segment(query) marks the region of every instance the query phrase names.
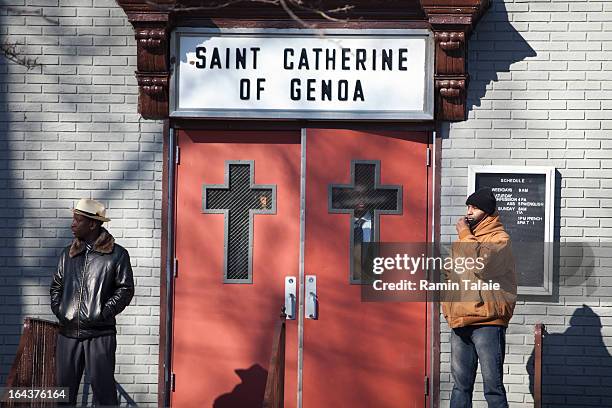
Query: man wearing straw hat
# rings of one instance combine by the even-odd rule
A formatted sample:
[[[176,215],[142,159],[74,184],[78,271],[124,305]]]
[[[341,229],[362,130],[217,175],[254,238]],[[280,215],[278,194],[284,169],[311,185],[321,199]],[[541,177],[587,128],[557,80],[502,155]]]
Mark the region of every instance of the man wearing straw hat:
[[[101,225],[111,220],[106,215],[106,209],[102,203],[89,199],[81,199],[72,210],[73,216],[71,227],[74,238],[71,244],[62,251],[50,290],[52,311],[59,320],[60,330],[57,341],[56,356],[56,373],[57,387],[68,387],[70,405],[75,405],[80,382],[85,366],[89,375],[95,399],[100,406],[118,406],[117,394],[114,379],[116,340],[116,325],[115,316],[122,312],[132,299],[134,292],[133,275],[128,252],[122,247],[115,244],[113,236]]]

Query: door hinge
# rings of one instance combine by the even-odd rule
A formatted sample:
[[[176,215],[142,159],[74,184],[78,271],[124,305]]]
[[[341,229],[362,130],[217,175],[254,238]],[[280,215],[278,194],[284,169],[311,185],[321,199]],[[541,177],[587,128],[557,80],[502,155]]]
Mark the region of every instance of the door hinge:
[[[431,148],[429,147],[427,147],[426,156],[426,165],[427,167],[431,166]]]
[[[175,155],[175,164],[180,164],[180,147],[178,146],[176,146]]]
[[[176,379],[175,373],[172,373],[171,376],[171,391],[173,392],[175,391]]]
[[[429,377],[427,376],[425,376],[424,381],[424,395],[429,395]]]
[[[178,276],[178,259],[176,258],[174,259],[173,272],[174,278],[177,278]]]

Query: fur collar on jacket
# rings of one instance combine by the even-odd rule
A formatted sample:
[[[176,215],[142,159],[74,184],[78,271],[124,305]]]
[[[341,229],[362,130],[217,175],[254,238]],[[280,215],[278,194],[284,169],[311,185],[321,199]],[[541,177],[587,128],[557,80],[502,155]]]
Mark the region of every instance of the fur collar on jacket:
[[[114,238],[105,228],[101,228],[101,232],[99,236],[94,243],[93,248],[94,251],[102,253],[107,254],[112,252],[114,247]],[[69,252],[69,256],[72,258],[78,255],[83,252],[86,248],[85,242],[75,237],[71,245]]]

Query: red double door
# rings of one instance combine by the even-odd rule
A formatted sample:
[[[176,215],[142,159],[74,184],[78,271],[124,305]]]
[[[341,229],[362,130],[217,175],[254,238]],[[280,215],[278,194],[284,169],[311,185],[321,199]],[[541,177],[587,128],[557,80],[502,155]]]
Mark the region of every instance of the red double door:
[[[360,272],[354,261],[357,241],[422,242],[428,241],[428,170],[426,159],[428,138],[425,132],[387,131],[355,131],[331,129],[305,129],[301,131],[178,131],[181,162],[176,168],[175,252],[180,271],[174,283],[172,362],[175,384],[171,397],[172,407],[261,407],[270,357],[274,329],[285,301],[286,277],[295,277],[298,289],[306,285],[305,279],[315,276],[317,305],[315,320],[304,315],[312,287],[296,298],[296,320],[287,320],[285,390],[285,407],[426,407],[424,380],[428,369],[428,309],[426,303],[362,302]],[[366,227],[355,231],[355,219],[365,218]],[[373,216],[362,217],[365,209]]]

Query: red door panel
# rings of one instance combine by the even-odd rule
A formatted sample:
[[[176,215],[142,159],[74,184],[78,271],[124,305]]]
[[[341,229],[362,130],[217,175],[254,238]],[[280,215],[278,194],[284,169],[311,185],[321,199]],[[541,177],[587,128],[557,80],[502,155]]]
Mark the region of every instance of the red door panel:
[[[260,406],[266,379],[274,328],[283,301],[285,275],[299,276],[301,147],[299,132],[181,131],[177,134],[182,160],[177,168],[176,201],[176,256],[179,261],[179,276],[175,282],[173,321],[174,326],[172,371],[176,374],[176,388],[171,397],[173,407],[239,407]],[[426,404],[423,390],[427,351],[425,303],[361,303],[361,286],[350,282],[352,214],[330,211],[330,187],[351,185],[355,163],[376,163],[379,174],[376,185],[401,188],[398,211],[380,214],[376,235],[383,242],[425,242],[427,238],[427,209],[426,134],[403,132],[363,132],[340,130],[313,129],[306,132],[306,213],[304,265],[305,275],[317,275],[319,307],[318,320],[304,320],[302,399],[303,407],[422,407]],[[297,321],[288,321],[286,342],[285,407],[296,406],[298,341]],[[235,204],[242,199],[255,213],[246,225],[252,226],[251,241],[240,241],[234,246],[227,236],[243,236],[245,229],[231,224],[222,210],[237,211]],[[227,254],[239,248],[239,252],[252,245],[247,276],[231,275],[235,265],[245,265],[245,258]],[[246,183],[240,193],[227,199],[222,198],[232,183]],[[261,200],[267,189],[273,189],[274,193]]]
[[[317,320],[304,319],[303,407],[425,407],[424,383],[427,350],[426,325],[426,303],[361,302],[360,284],[349,283],[351,218],[352,214],[329,213],[329,185],[350,185],[352,161],[378,161],[380,169],[380,185],[402,185],[401,215],[380,215],[379,238],[381,242],[427,242],[427,177],[426,158],[427,138],[425,133],[395,132],[363,132],[343,130],[312,129],[306,132],[306,203],[305,275],[316,275],[319,315]]]
[[[176,388],[172,395],[172,406],[179,408],[261,406],[266,381],[274,328],[284,301],[284,277],[288,275],[299,276],[300,132],[270,132],[186,131],[180,130],[178,136],[181,163],[177,166],[176,197],[176,254],[179,264],[179,274],[175,282],[173,321],[173,354],[172,369],[176,376]],[[255,214],[252,218],[251,283],[231,283],[224,279],[226,259],[239,264],[245,260],[234,254],[225,258],[228,229],[224,214],[203,212],[204,187],[217,186],[219,194],[224,194],[222,187],[226,182],[228,163],[252,163],[255,187],[262,185],[275,187],[275,214]],[[287,378],[296,378],[297,355],[296,332],[295,324],[287,324]],[[285,392],[288,405],[295,404],[296,387],[294,382],[287,384]],[[207,205],[221,207],[226,203],[222,199],[215,203],[212,197]],[[235,237],[243,233],[236,228]],[[249,246],[243,242],[238,247]],[[231,270],[243,270],[238,266]]]

